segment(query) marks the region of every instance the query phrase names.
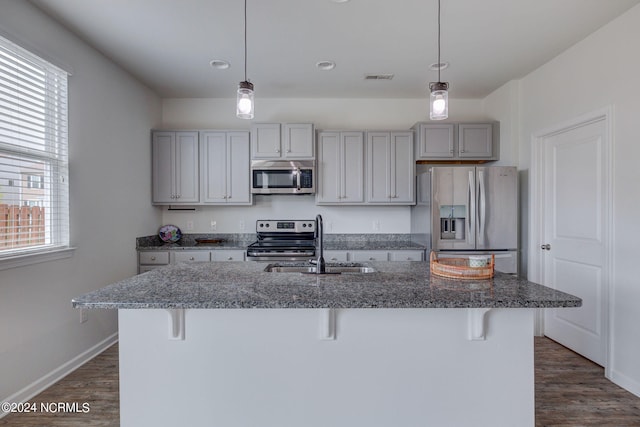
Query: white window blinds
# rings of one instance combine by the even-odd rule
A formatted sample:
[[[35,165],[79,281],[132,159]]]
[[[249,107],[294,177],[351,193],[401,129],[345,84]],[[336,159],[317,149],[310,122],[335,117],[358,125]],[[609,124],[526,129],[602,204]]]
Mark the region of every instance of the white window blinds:
[[[49,251],[69,247],[68,157],[67,102],[67,73],[10,41],[0,37],[0,258],[33,252]]]

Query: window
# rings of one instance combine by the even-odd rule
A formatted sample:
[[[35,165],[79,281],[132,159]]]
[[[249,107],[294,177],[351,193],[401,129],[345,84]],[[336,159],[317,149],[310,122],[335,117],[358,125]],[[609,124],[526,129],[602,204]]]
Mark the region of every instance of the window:
[[[0,261],[19,258],[23,255],[48,254],[69,248],[68,156],[67,107],[67,73],[10,41],[0,37]]]

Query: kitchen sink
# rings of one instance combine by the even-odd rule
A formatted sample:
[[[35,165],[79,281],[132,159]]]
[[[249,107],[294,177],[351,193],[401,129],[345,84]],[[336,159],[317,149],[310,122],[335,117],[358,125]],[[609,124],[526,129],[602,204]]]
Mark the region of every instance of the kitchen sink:
[[[265,272],[286,273],[316,274],[316,266],[305,264],[268,264],[264,270]],[[343,264],[326,264],[325,269],[326,274],[357,273],[357,274],[372,273],[376,271],[374,268],[355,263],[347,263]]]

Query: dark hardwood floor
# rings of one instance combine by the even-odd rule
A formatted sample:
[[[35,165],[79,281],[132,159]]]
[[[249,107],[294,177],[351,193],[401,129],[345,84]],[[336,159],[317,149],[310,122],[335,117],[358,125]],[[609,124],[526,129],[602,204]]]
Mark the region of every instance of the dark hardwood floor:
[[[598,365],[547,338],[535,338],[535,402],[536,426],[572,427],[581,426],[600,426],[623,427],[640,426],[640,398],[615,385],[604,377],[604,369]]]
[[[603,368],[595,364],[547,338],[535,338],[535,398],[536,426],[562,427],[597,426],[626,427],[640,426],[640,399],[604,378]],[[0,420],[0,426],[39,427],[119,426],[118,369],[118,348],[115,344],[111,348],[29,401],[38,405],[42,402],[49,404],[60,402],[77,403],[78,412],[32,413],[10,414]],[[83,412],[83,403],[88,403],[89,412]]]

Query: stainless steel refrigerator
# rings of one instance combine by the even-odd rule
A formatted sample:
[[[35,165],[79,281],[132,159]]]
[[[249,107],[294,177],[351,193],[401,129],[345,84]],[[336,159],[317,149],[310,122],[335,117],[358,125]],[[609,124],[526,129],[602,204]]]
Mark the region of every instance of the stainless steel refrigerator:
[[[482,254],[495,254],[496,262],[496,270],[508,273],[518,273],[518,176],[516,167],[470,166],[434,166],[429,168],[431,176],[422,176],[418,173],[418,191],[428,198],[428,202],[417,205],[412,211],[412,233],[418,229],[423,236],[426,228],[430,237],[430,249],[453,256],[464,256]],[[430,191],[428,195],[423,186],[430,184]],[[429,218],[425,218],[425,207],[429,212]],[[423,221],[429,221],[425,228]]]

